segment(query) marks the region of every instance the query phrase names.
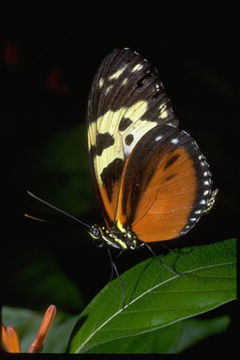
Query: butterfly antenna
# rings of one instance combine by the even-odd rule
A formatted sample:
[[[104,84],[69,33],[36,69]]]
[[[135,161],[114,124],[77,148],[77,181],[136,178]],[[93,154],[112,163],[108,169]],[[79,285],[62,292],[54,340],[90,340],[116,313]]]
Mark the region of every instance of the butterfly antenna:
[[[51,204],[29,191],[27,191],[27,194],[33,198],[46,205],[49,207],[50,207],[58,212],[59,212],[83,225],[89,229],[90,227],[89,225],[75,217],[74,216]]]
[[[46,224],[47,221],[43,219],[36,217],[33,216],[29,214],[25,213],[24,216],[33,220],[41,222],[45,222]]]

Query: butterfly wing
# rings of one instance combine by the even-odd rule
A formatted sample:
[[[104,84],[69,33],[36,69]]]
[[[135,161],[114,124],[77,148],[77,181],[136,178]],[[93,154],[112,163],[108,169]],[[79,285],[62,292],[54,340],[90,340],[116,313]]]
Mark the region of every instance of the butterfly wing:
[[[118,209],[116,217],[119,228],[129,228],[136,233],[140,241],[151,242],[172,239],[182,235],[191,229],[208,208],[208,204],[211,197],[211,175],[209,171],[209,166],[192,137],[184,131],[166,124],[161,124],[148,132],[135,147],[126,162],[120,187]]]
[[[87,115],[88,119],[88,143],[91,169],[99,202],[103,216],[108,227],[115,221],[123,170],[126,162],[134,147],[145,134],[160,124],[168,124],[175,127],[179,124],[172,110],[170,102],[156,70],[143,58],[137,53],[129,49],[116,49],[104,58],[95,76],[89,95]]]

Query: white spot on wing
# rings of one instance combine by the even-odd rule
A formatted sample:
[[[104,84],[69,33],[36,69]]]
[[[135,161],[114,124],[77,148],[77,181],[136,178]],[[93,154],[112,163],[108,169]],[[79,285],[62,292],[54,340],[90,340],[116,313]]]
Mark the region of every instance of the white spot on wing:
[[[155,140],[156,141],[160,141],[163,137],[163,135],[160,135],[156,137]]]
[[[176,144],[180,141],[176,138],[174,138],[169,141],[173,144]]]
[[[203,211],[199,209],[200,210],[197,210],[193,213],[198,214],[199,214]]]

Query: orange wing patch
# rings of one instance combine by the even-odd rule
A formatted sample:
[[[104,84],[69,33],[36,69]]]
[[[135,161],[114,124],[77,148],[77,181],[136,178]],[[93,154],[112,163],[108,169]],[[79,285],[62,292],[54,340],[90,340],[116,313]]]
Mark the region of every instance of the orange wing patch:
[[[103,216],[108,229],[110,230],[110,229],[115,217],[116,208],[118,199],[118,196],[120,184],[119,180],[114,183],[112,188],[110,189],[112,190],[111,201],[109,198],[106,187],[103,185],[99,185],[99,190],[101,198],[104,204],[104,208],[105,212],[103,212]]]
[[[172,153],[166,153],[158,164],[157,168],[145,192],[143,193],[138,205],[137,210],[132,228],[137,235],[139,239],[145,242],[151,242],[171,239],[177,237],[188,221],[196,197],[197,187],[197,181],[196,172],[193,161],[184,147],[180,147]]]
[[[166,125],[163,125],[158,128],[152,129],[136,146],[126,161],[122,175],[118,201],[118,206],[114,221],[120,229],[130,229],[137,235],[138,239],[144,242],[154,242],[168,240],[178,237],[189,231],[192,226],[198,221],[206,206],[206,198],[202,198],[203,194],[209,193],[209,190],[205,190],[201,184],[209,182],[209,177],[208,166],[200,152],[198,147],[189,134],[174,127]],[[203,161],[198,161],[200,157]]]

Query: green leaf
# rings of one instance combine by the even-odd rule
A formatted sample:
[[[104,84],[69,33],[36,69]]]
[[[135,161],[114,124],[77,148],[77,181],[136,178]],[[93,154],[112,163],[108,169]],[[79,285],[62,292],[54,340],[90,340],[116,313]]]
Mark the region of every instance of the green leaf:
[[[64,132],[60,132],[47,143],[42,150],[41,157],[41,172],[40,176],[42,191],[49,202],[54,204],[75,214],[85,213],[90,210],[96,207],[96,200],[93,191],[90,169],[88,161],[88,156],[86,140],[86,128],[81,125]]]
[[[150,332],[139,335],[126,338],[123,338],[100,345],[89,350],[90,353],[160,353],[178,353],[183,351],[207,337],[218,334],[227,329],[231,319],[227,316],[222,316],[214,319],[200,319],[196,318],[183,320],[172,325]]]
[[[16,292],[17,289],[19,291],[13,294],[19,297],[19,293],[24,296],[25,302],[27,298],[29,304],[35,305],[43,303],[47,304],[51,302],[57,306],[61,306],[61,308],[81,310],[83,307],[83,300],[79,289],[76,285],[63,271],[58,264],[45,253],[38,249],[37,253],[35,252],[25,255],[20,267],[14,274],[11,279],[8,279],[9,287],[9,291],[13,291],[12,286]]]
[[[13,308],[5,306],[2,309],[2,320],[5,326],[14,326],[17,330],[20,339],[21,349],[22,352],[27,352],[37,333],[40,325],[43,318],[44,312],[39,312],[30,310],[23,308]],[[66,313],[62,313],[57,310],[56,316],[49,332],[45,343],[42,352],[45,353],[51,352],[54,353],[61,353],[65,350],[67,343],[68,337],[71,332],[76,321],[76,316],[73,316]]]
[[[161,258],[167,265],[185,275],[176,275],[170,272],[160,265],[157,259],[150,258],[127,271],[121,276],[124,286],[127,306],[122,310],[122,294],[118,278],[111,282],[98,294],[81,314],[68,345],[68,350],[73,353],[85,352],[99,345],[118,339],[142,334],[165,327],[185,319],[204,313],[236,298],[236,241],[232,239],[218,243],[185,249],[185,252],[181,254],[173,252]]]

